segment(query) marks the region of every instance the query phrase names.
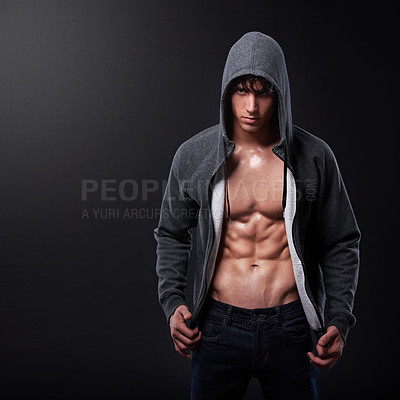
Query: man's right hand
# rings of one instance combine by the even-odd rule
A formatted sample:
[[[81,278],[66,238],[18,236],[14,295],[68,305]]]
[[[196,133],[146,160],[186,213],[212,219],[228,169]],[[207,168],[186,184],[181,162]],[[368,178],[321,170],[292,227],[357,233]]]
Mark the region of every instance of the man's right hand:
[[[169,325],[170,323],[171,336],[173,340],[176,351],[181,355],[186,358],[191,358],[190,351],[194,349],[200,341],[201,337],[201,333],[198,329],[198,326],[191,330],[185,323],[193,317],[186,305],[182,305],[177,307],[174,313],[171,315]]]

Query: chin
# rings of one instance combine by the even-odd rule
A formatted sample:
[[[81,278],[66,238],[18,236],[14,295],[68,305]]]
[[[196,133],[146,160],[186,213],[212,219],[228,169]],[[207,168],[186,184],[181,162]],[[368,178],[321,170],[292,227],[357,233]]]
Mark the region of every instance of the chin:
[[[246,126],[242,126],[243,131],[244,131],[248,133],[254,133],[258,131],[259,131],[260,128],[257,126],[252,126],[244,125]]]

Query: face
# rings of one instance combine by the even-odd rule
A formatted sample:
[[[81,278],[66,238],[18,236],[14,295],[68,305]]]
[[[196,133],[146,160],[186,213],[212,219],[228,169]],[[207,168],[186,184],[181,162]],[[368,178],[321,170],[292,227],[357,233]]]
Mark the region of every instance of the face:
[[[275,109],[275,94],[267,92],[256,93],[248,90],[240,83],[234,87],[231,99],[232,111],[234,118],[233,123],[235,128],[240,128],[244,131],[250,133],[257,132],[269,126]],[[255,89],[258,90],[262,88],[261,82],[256,82]]]

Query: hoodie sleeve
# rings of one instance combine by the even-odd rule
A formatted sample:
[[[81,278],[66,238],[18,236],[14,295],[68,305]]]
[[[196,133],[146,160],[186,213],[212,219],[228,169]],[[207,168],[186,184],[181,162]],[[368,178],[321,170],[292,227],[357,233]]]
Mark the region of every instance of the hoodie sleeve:
[[[327,327],[333,325],[337,327],[346,341],[349,330],[355,325],[356,319],[352,312],[358,280],[359,266],[359,242],[361,236],[339,168],[332,150],[327,146],[325,153],[325,167],[322,173],[320,199],[318,209],[318,234],[320,245],[320,264],[323,272],[326,295],[325,315]]]
[[[158,227],[154,231],[154,237],[157,243],[156,255],[157,253],[156,271],[158,278],[158,290],[159,300],[168,321],[171,315],[179,305],[186,304],[184,291],[187,285],[187,271],[190,253],[192,249],[192,236],[190,229],[197,225],[198,204],[192,199],[188,195],[183,188],[183,181],[179,179],[179,164],[181,146],[174,156],[162,202]]]

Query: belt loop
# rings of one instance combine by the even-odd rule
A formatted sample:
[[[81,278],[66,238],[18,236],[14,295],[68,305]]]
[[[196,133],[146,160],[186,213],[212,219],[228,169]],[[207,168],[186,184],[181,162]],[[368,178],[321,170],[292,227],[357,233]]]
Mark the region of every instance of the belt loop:
[[[277,328],[280,329],[281,329],[282,325],[282,314],[281,307],[276,307],[277,315]]]
[[[232,314],[232,310],[233,306],[231,305],[228,306],[227,314],[226,319],[227,317],[227,325],[228,327],[231,326]]]

